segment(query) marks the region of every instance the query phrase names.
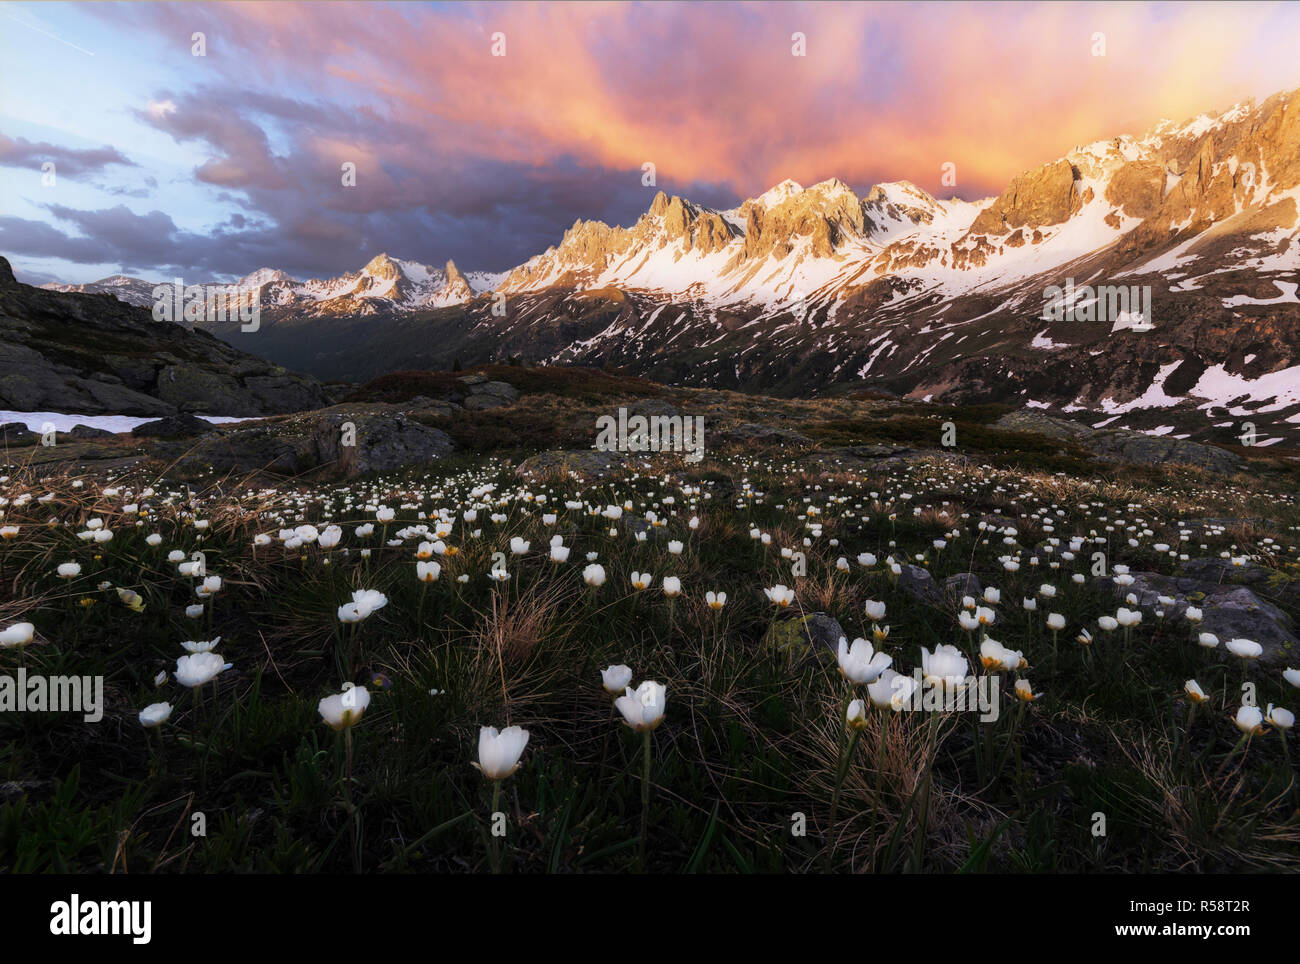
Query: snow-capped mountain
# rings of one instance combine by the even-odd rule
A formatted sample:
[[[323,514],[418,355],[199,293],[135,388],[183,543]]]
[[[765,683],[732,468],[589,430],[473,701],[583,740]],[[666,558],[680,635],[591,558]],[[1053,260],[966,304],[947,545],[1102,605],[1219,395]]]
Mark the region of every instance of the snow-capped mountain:
[[[442,270],[413,261],[399,260],[380,253],[358,271],[331,278],[300,282],[281,270],[263,266],[232,283],[212,282],[201,286],[212,289],[236,286],[244,293],[234,304],[239,305],[257,295],[263,309],[274,309],[277,317],[369,316],[384,313],[416,311],[457,305],[495,286],[505,273],[473,272],[463,275],[451,260]],[[123,275],[116,275],[86,284],[45,284],[48,290],[110,294],[130,304],[148,307],[154,305],[153,289],[158,285],[172,285],[173,279],[150,281]],[[186,279],[186,286],[200,284],[192,279]]]
[[[1273,440],[1300,436],[1300,90],[1181,123],[1164,121],[1142,136],[1124,135],[1067,150],[1061,157],[1015,176],[997,198],[940,200],[908,181],[877,184],[860,195],[837,178],[806,187],[787,180],[725,211],[659,192],[631,227],[576,220],[555,245],[504,274],[460,273],[450,261],[444,270],[379,255],[358,272],[305,283],[260,270],[263,328],[255,334],[210,325],[214,333],[239,346],[324,377],[356,380],[390,370],[522,356],[532,362],[615,365],[668,381],[791,392],[859,386],[949,401],[994,400],[1070,412],[1090,411],[1155,431],[1170,431],[1174,416],[1189,410],[1197,424],[1227,431],[1247,420]],[[1120,289],[1137,299],[1093,321]],[[129,294],[131,278],[95,283]]]
[[[151,306],[154,301],[152,293],[156,283],[145,281],[141,279],[119,274],[110,276],[91,283],[77,284],[63,284],[53,283],[42,285],[45,289],[62,292],[108,294],[130,305],[141,307]]]

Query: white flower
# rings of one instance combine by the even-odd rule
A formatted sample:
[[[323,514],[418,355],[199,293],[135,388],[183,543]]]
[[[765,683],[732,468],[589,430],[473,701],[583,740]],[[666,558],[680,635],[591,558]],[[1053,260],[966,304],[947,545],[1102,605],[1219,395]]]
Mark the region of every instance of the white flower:
[[[1256,735],[1263,731],[1264,714],[1258,707],[1242,705],[1239,709],[1234,720],[1235,725],[1243,734]]]
[[[57,573],[60,578],[67,579],[76,578],[81,572],[81,568],[80,564],[73,562],[60,564],[57,568]]]
[[[214,679],[226,668],[223,658],[220,654],[209,652],[200,652],[178,658],[174,675],[177,682],[184,686],[191,688],[204,685]]]
[[[708,591],[705,596],[708,607],[716,611],[721,610],[725,605],[727,600],[727,596],[726,592],[720,592]]]
[[[1300,670],[1288,667],[1283,673],[1283,678],[1294,687],[1300,688]]]
[[[788,607],[794,601],[795,595],[794,591],[781,584],[777,585],[763,590],[767,598],[776,605],[782,608]]]
[[[553,545],[550,550],[550,560],[555,563],[566,563],[570,555],[570,548],[562,545]]]
[[[866,720],[865,702],[861,699],[854,699],[850,703],[847,709],[846,716],[846,725],[853,729],[859,729],[865,726]]]
[[[395,518],[395,510],[385,506],[379,508],[376,513],[376,518],[378,522],[387,524]]]
[[[1293,713],[1287,709],[1269,704],[1266,713],[1267,721],[1276,728],[1283,731],[1290,731],[1294,725],[1295,718]]]
[[[1050,630],[1057,631],[1064,629],[1066,624],[1065,618],[1062,614],[1052,613],[1048,615],[1047,624]]]
[[[980,647],[980,659],[983,666],[988,669],[1011,671],[1019,669],[1024,661],[1023,654],[1019,651],[1011,650],[998,641],[986,636]]]
[[[1001,597],[999,589],[992,587],[988,587],[984,590],[983,599],[991,605],[997,605],[1000,601]]]
[[[886,603],[868,599],[864,605],[864,609],[867,616],[872,622],[879,622],[885,617],[886,611]]]
[[[149,705],[139,712],[138,719],[141,725],[146,728],[154,728],[167,721],[173,712],[173,706],[168,702],[157,702]]]
[[[663,590],[666,596],[672,598],[678,596],[681,591],[681,583],[679,578],[674,576],[664,577],[663,584]]]
[[[666,687],[656,681],[646,680],[634,691],[629,685],[624,694],[615,701],[615,705],[627,724],[638,732],[649,732],[661,724],[664,715],[666,699]]]
[[[924,678],[933,685],[939,685],[949,688],[956,688],[964,683],[968,674],[968,661],[955,646],[940,644],[932,654],[927,648],[922,647],[922,670]]]
[[[1118,609],[1115,618],[1119,625],[1127,628],[1138,625],[1142,619],[1142,614],[1140,610],[1132,610],[1122,607]]]
[[[653,582],[653,576],[648,573],[641,573],[634,570],[631,574],[630,580],[633,587],[637,590],[644,590]]]
[[[34,625],[29,622],[20,622],[10,625],[0,632],[0,648],[8,648],[24,646],[30,643],[34,636]]]
[[[1041,695],[1041,693],[1035,693],[1029,681],[1024,679],[1019,679],[1015,681],[1014,691],[1014,695],[1023,702],[1031,702],[1037,700]]]
[[[204,641],[184,641],[180,644],[188,653],[204,653],[214,651],[221,641],[222,636],[218,636],[210,640]]]
[[[841,673],[854,684],[872,683],[892,664],[892,657],[883,653],[875,653],[871,644],[867,640],[860,638],[855,639],[850,647],[845,637],[841,637],[838,642],[837,659]]]
[[[1196,607],[1188,606],[1184,613],[1185,617],[1189,622],[1198,623],[1203,619],[1203,613],[1202,609]]]
[[[599,587],[605,583],[606,579],[606,574],[603,566],[595,563],[591,563],[585,567],[582,574],[584,582],[589,586],[595,587]]]
[[[348,728],[358,723],[370,703],[370,695],[366,687],[358,687],[349,683],[344,686],[342,692],[321,699],[318,704],[318,710],[324,722],[336,731]]]
[[[1195,679],[1185,681],[1184,691],[1188,698],[1195,703],[1205,702],[1208,698],[1199,684]]]
[[[670,554],[679,555],[682,553],[684,547],[682,541],[670,540],[667,547]]]
[[[530,542],[526,541],[520,537],[513,537],[510,541],[510,549],[512,554],[519,555],[526,554],[529,550],[530,546]]]
[[[874,706],[883,709],[888,708],[898,711],[902,710],[910,700],[917,684],[912,677],[903,675],[886,668],[875,682],[868,685],[868,695]]]
[[[441,570],[440,564],[436,561],[416,561],[416,573],[418,581],[425,583],[430,583],[434,582],[439,578]]]
[[[1207,632],[1203,632],[1198,635],[1198,645],[1205,648],[1216,648],[1219,644],[1219,640],[1215,634]]]
[[[339,607],[338,612],[338,617],[342,622],[349,623],[359,622],[365,619],[376,610],[386,605],[388,601],[384,594],[375,590],[363,590],[354,591],[352,601]]]
[[[499,732],[495,727],[480,727],[478,754],[478,761],[473,764],[490,780],[500,780],[508,777],[519,768],[520,760],[529,739],[529,732],[518,726],[510,726]]]
[[[623,693],[630,683],[633,673],[630,667],[620,664],[615,664],[601,671],[602,683],[606,691],[613,697]]]
[[[1252,640],[1241,638],[1235,638],[1225,643],[1225,648],[1233,655],[1243,659],[1256,659],[1264,653],[1262,645]]]

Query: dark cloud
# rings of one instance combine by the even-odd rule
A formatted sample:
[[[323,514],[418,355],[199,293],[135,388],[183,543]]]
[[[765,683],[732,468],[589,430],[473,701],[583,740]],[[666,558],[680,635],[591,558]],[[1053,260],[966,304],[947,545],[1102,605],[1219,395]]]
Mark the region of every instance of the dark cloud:
[[[33,142],[21,137],[13,138],[0,134],[0,166],[39,169],[46,161],[56,164],[55,175],[75,178],[87,174],[101,173],[109,166],[136,167],[135,163],[111,146],[89,149],[80,149],[65,147],[45,142]]]

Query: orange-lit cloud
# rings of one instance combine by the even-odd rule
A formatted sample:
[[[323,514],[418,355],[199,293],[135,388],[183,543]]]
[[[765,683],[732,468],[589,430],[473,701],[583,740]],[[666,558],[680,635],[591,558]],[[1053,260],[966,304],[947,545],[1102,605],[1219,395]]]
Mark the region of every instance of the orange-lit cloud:
[[[216,43],[235,44],[244,55],[248,81],[309,85],[314,78],[404,125],[425,131],[450,152],[542,167],[567,154],[603,167],[636,170],[649,160],[671,181],[725,184],[740,196],[749,196],[788,176],[805,182],[836,175],[860,186],[875,178],[907,178],[937,190],[941,164],[953,161],[966,194],[995,192],[1020,169],[1054,159],[1077,143],[1144,129],[1162,117],[1183,118],[1257,94],[1300,84],[1296,11],[1283,4],[1210,3],[1181,5],[965,4],[517,4],[424,8],[239,2],[206,7]],[[793,33],[805,35],[807,56],[792,56]],[[506,56],[492,57],[492,36],[505,34]],[[193,7],[168,9],[168,19],[193,19]],[[1093,56],[1097,33],[1104,34],[1105,56]]]

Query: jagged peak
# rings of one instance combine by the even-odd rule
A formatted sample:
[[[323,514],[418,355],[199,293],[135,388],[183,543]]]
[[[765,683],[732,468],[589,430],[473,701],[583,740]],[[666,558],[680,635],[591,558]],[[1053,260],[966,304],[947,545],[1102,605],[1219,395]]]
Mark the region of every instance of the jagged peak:
[[[873,186],[863,200],[867,203],[889,203],[907,205],[919,205],[931,208],[938,206],[937,199],[914,183],[906,179],[888,182],[881,182]]]
[[[798,183],[791,179],[786,179],[772,187],[756,198],[750,199],[768,209],[778,205],[791,197],[802,193],[805,189]]]
[[[838,178],[832,177],[817,183],[807,188],[804,193],[814,193],[826,196],[845,194],[851,195],[856,201],[857,195],[847,184]]]
[[[468,282],[452,260],[448,259],[445,266],[446,286],[461,284],[468,286]]]
[[[399,270],[398,263],[385,252],[381,252],[370,260],[362,269],[363,274],[378,276],[395,277]]]

